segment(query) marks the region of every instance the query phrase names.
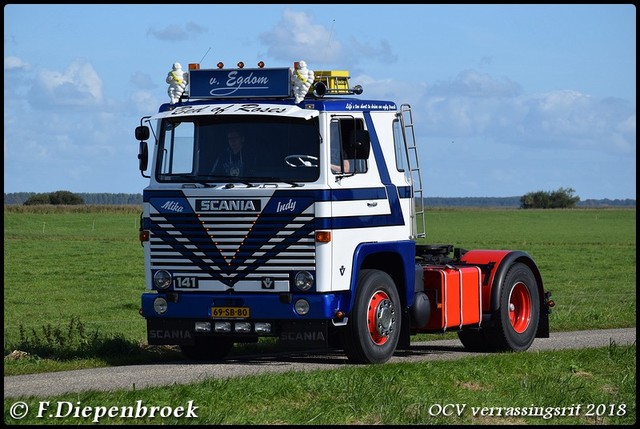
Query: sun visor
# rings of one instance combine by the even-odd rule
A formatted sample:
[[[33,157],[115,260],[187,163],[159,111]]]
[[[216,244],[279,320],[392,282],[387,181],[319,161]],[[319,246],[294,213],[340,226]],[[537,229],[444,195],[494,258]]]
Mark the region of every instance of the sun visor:
[[[215,104],[207,104],[183,106],[178,106],[174,107],[170,110],[163,111],[156,114],[150,119],[160,119],[170,117],[181,117],[205,115],[258,115],[262,116],[266,115],[306,119],[310,119],[319,115],[319,111],[312,109],[303,109],[294,105],[259,103],[244,103],[222,104],[219,103]]]

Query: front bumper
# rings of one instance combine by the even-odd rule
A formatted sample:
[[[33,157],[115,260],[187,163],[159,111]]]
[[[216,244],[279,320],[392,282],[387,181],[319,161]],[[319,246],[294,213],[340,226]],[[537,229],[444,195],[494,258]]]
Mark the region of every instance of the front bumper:
[[[349,314],[349,293],[309,294],[281,293],[277,294],[258,294],[250,293],[242,294],[196,293],[169,293],[143,293],[142,298],[142,316],[146,318],[193,319],[225,319],[212,317],[212,308],[217,307],[226,307],[245,308],[249,310],[250,316],[247,320],[297,320],[301,321],[313,319],[320,320],[330,320],[334,319],[338,311]],[[296,313],[294,308],[295,304],[299,299],[305,299],[309,304],[309,312],[303,316]],[[154,309],[154,300],[158,297],[163,297],[167,302],[167,311],[160,315]]]

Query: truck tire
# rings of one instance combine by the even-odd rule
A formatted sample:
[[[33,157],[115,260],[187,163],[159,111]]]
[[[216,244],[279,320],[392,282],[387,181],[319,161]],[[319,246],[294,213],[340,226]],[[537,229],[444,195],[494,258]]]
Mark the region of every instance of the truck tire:
[[[510,267],[504,279],[499,298],[499,307],[494,315],[494,319],[491,327],[476,329],[463,330],[458,333],[459,338],[465,347],[472,351],[484,351],[488,352],[505,351],[519,351],[528,350],[535,338],[538,326],[540,314],[540,306],[537,282],[531,270],[526,264],[517,263]]]
[[[492,347],[489,339],[485,335],[486,328],[471,328],[458,331],[458,337],[463,345],[468,351],[475,352],[488,352],[492,351]]]
[[[347,325],[342,331],[341,342],[346,355],[352,363],[363,364],[377,364],[386,362],[393,356],[400,336],[401,320],[401,304],[398,292],[392,278],[383,271],[366,269],[360,272],[354,306]]]
[[[196,341],[194,345],[180,345],[181,352],[188,358],[194,360],[203,361],[218,360],[224,358],[232,348],[234,343],[230,339],[210,338],[196,338]]]

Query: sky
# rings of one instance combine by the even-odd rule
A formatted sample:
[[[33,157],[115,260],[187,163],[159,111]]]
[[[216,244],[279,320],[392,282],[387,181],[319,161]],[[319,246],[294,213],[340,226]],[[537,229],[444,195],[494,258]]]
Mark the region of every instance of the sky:
[[[349,70],[352,84],[365,88],[361,98],[386,100],[411,105],[425,197],[507,197],[572,188],[580,199],[636,199],[636,7],[630,4],[528,4],[496,5],[444,4],[440,5],[266,4],[163,5],[89,4],[80,5],[10,4],[4,6],[4,192],[141,193],[147,183],[138,170],[138,143],[133,132],[141,117],[157,112],[159,105],[169,101],[165,79],[173,63],[200,63],[202,68],[214,68],[217,62],[255,64],[263,60],[267,67],[291,67],[294,61],[305,60],[311,70]]]

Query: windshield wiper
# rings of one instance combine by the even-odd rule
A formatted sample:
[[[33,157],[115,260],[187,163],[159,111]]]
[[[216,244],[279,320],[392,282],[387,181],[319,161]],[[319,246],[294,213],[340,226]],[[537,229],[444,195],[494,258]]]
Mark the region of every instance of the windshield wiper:
[[[245,179],[239,179],[238,176],[207,176],[212,180],[219,181],[238,182],[243,184],[247,186],[248,187],[254,187],[255,185]],[[226,187],[229,188],[233,187],[233,183],[227,183]]]
[[[263,177],[251,177],[251,179],[255,181],[268,182],[283,182],[290,185],[294,187],[301,187],[305,185],[293,181],[285,180],[279,177],[271,176],[265,176]]]
[[[250,177],[251,181],[246,178],[241,179],[237,176],[224,176],[181,174],[173,174],[171,175],[165,175],[165,177],[173,181],[177,180],[182,180],[188,183],[197,183],[206,187],[211,187],[216,186],[210,182],[227,182],[225,186],[229,188],[235,187],[232,182],[242,183],[248,187],[253,187],[257,186],[252,182],[282,182],[290,185],[293,187],[301,187],[305,185],[303,184],[273,176],[255,177]]]
[[[172,174],[163,176],[171,181],[181,180],[185,183],[196,183],[202,185],[206,187],[210,187],[215,186],[205,181],[211,176],[203,175],[181,174]]]

